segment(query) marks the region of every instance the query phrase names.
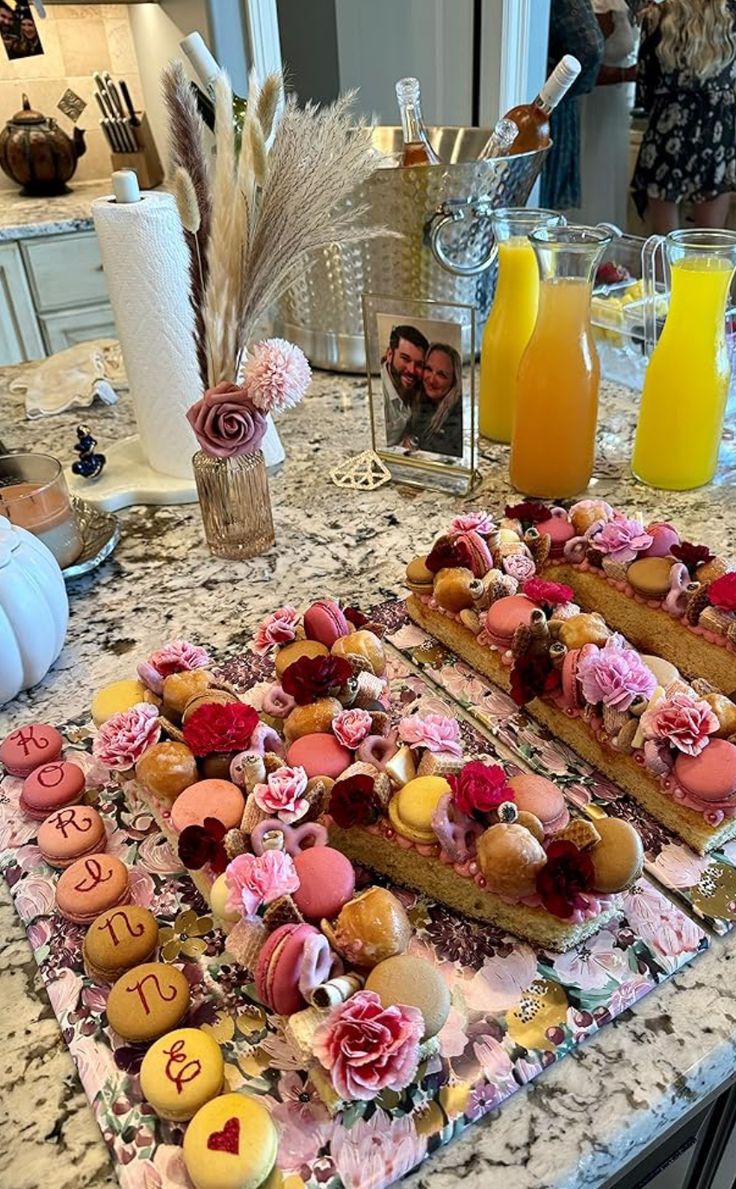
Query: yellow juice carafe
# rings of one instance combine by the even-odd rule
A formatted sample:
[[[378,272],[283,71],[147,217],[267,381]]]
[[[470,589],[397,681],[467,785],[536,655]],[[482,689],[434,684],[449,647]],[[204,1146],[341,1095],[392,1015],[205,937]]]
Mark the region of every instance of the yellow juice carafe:
[[[668,490],[686,490],[707,484],[715,475],[731,372],[725,332],[725,316],[731,282],[736,264],[736,233],[697,229],[673,232],[664,239],[664,249],[670,270],[670,300],[665,325],[647,366],[632,460],[632,471],[642,482]],[[652,236],[644,256],[653,302],[653,261],[662,239]]]
[[[511,442],[516,395],[516,381],[519,363],[536,321],[539,291],[539,274],[535,256],[527,236],[536,226],[562,224],[565,218],[557,212],[536,208],[501,208],[491,214],[494,234],[498,248],[498,273],[494,301],[482,337],[479,389],[479,430],[481,435],[503,443]]]

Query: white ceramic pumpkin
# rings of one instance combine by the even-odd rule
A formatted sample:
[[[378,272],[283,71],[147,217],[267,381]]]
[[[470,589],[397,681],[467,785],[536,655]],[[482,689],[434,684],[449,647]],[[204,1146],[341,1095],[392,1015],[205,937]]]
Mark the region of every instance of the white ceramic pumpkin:
[[[48,548],[27,530],[13,525],[4,517],[0,517],[0,706],[41,680],[58,656],[64,643],[69,611],[65,583],[58,563]]]

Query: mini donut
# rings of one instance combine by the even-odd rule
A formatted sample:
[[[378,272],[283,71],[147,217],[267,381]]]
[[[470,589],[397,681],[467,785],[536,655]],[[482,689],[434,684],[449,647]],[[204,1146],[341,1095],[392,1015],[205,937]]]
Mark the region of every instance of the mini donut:
[[[641,875],[644,862],[644,852],[641,839],[635,828],[625,820],[609,817],[595,819],[595,827],[600,836],[600,841],[588,852],[593,863],[594,871],[593,886],[596,891],[607,894],[622,891],[632,885]]]
[[[342,705],[337,699],[328,697],[320,699],[308,705],[296,706],[285,721],[284,728],[285,739],[288,744],[303,736],[313,734],[330,733],[333,719],[342,711]]]
[[[279,649],[275,658],[275,668],[276,676],[280,680],[288,667],[303,657],[313,658],[328,655],[329,651],[326,646],[316,640],[296,640]]]

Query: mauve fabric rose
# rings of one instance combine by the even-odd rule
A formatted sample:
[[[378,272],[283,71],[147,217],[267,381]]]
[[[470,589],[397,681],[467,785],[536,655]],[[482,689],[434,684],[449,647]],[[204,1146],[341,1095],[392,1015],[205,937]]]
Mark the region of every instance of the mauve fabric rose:
[[[356,708],[351,710],[343,710],[333,719],[332,728],[334,734],[340,743],[348,749],[355,750],[370,732],[372,724],[371,714],[365,709]]]
[[[457,756],[462,754],[459,723],[455,719],[443,715],[431,713],[423,716],[415,715],[402,718],[399,724],[399,736],[402,742],[413,748],[423,748],[436,753],[447,753]]]
[[[296,609],[288,605],[278,609],[267,616],[258,627],[252,643],[253,650],[259,655],[266,655],[272,648],[292,642],[296,637],[296,630],[300,620],[300,616]]]
[[[261,810],[277,817],[286,824],[291,824],[303,817],[310,805],[303,795],[309,780],[305,770],[302,766],[289,767],[284,766],[268,775],[266,784],[256,784],[253,792],[256,803]]]
[[[591,537],[591,544],[614,561],[622,563],[633,561],[639,553],[647,550],[653,544],[653,538],[644,528],[641,522],[615,514],[614,519],[610,521]]]
[[[679,691],[670,698],[661,699],[654,707],[645,711],[640,720],[642,731],[647,739],[666,741],[683,753],[696,756],[706,747],[709,736],[719,729],[719,721],[708,703],[684,691]]]
[[[225,871],[225,880],[228,892],[227,899],[227,909],[242,913],[245,918],[253,918],[260,907],[299,889],[300,883],[292,857],[281,850],[269,849],[258,856],[248,853],[238,856],[230,862]]]
[[[148,703],[138,703],[129,709],[115,714],[100,727],[93,746],[93,753],[107,769],[124,771],[133,767],[147,749],[158,741],[161,732],[158,708]]]
[[[521,583],[530,579],[536,574],[536,566],[532,557],[525,553],[519,551],[503,558],[502,565],[504,572]]]
[[[581,656],[578,666],[578,675],[582,684],[582,691],[586,701],[594,705],[600,702],[622,712],[626,712],[634,700],[640,697],[649,698],[656,687],[656,680],[636,651],[627,648],[609,647],[598,649],[593,647],[589,653]]]
[[[266,431],[266,420],[264,415],[254,407],[245,388],[241,388],[230,382],[222,382],[215,387],[206,391],[201,399],[187,411],[186,416],[203,451],[209,455],[222,459],[257,452]]]
[[[384,1088],[399,1092],[411,1083],[418,1066],[420,1041],[424,1028],[423,1014],[416,1007],[399,1004],[384,1008],[378,995],[369,991],[360,991],[335,1009],[314,1034],[313,1050],[316,1057],[331,1076],[334,1087],[340,1097],[346,1100],[372,1101]]]
[[[485,536],[490,535],[494,530],[495,524],[487,511],[478,511],[465,513],[453,519],[450,526],[450,533],[462,534],[473,531]]]
[[[153,653],[143,662],[138,665],[137,672],[139,678],[150,690],[158,695],[162,695],[164,678],[172,674],[202,668],[211,665],[211,657],[205,649],[185,640],[172,640]]]

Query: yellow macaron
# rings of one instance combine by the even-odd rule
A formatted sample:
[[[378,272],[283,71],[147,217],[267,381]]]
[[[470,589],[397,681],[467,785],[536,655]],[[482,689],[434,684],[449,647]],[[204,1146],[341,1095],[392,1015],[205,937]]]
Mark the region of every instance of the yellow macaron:
[[[388,810],[389,818],[397,832],[411,841],[421,844],[431,844],[437,841],[436,836],[432,828],[432,819],[439,800],[451,791],[449,783],[443,777],[423,776],[411,780],[396,793],[389,803]]]
[[[224,872],[216,878],[210,889],[210,906],[213,914],[219,922],[230,923],[235,923],[241,918],[241,913],[237,910],[227,909],[227,900],[229,891]]]
[[[146,687],[138,679],[122,679],[114,682],[98,690],[93,696],[91,706],[91,715],[96,726],[101,726],[115,714],[129,709],[136,704],[148,699]]]
[[[254,1098],[241,1093],[228,1093],[213,1099],[200,1108],[187,1127],[183,1145],[184,1163],[195,1189],[257,1189],[268,1177],[276,1161],[278,1146],[277,1130],[266,1108]]]
[[[221,1092],[224,1075],[224,1062],[220,1048],[211,1035],[197,1028],[180,1028],[169,1032],[153,1044],[144,1057],[140,1073],[141,1088],[144,1096],[161,1118],[182,1122],[191,1119],[202,1106]]]

